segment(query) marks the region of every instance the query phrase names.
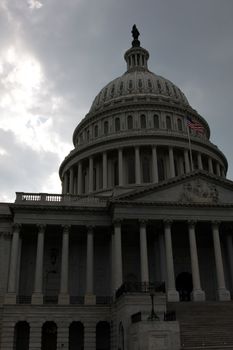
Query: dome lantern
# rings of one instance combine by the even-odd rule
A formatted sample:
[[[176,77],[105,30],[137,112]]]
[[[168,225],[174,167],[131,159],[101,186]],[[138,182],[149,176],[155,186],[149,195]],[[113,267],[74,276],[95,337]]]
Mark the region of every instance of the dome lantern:
[[[127,63],[127,71],[136,70],[148,70],[147,63],[147,62],[149,58],[149,52],[140,46],[140,41],[137,39],[140,34],[135,24],[134,25],[132,29],[132,34],[134,39],[132,42],[132,48],[126,51],[124,57]]]

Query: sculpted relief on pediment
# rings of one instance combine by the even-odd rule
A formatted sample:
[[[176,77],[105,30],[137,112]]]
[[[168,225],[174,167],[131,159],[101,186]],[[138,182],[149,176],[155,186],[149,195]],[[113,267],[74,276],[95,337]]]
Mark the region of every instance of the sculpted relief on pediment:
[[[210,183],[205,182],[199,179],[196,179],[183,185],[182,193],[181,193],[179,201],[182,202],[189,202],[194,203],[192,202],[203,203],[211,203],[215,204],[219,202],[219,193],[215,185]]]

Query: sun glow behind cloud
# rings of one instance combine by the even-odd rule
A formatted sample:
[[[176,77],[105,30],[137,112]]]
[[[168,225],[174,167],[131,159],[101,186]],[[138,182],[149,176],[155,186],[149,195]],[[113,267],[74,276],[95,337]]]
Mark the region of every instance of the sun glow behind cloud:
[[[53,117],[57,110],[62,108],[63,101],[62,97],[53,95],[51,84],[47,81],[40,64],[37,59],[28,53],[19,51],[16,47],[10,46],[1,54],[0,63],[0,88],[1,92],[0,101],[0,108],[1,112],[0,127],[4,130],[11,130],[15,135],[19,141],[37,151],[48,151],[57,153],[60,150],[63,155],[67,149],[67,145],[59,140],[57,135],[53,129],[54,122]]]

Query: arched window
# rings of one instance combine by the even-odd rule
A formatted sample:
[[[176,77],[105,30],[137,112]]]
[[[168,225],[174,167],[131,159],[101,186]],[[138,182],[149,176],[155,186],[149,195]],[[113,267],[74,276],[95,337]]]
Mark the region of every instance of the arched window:
[[[146,117],[144,114],[140,116],[140,124],[142,129],[145,129],[146,127]]]
[[[16,323],[14,331],[14,344],[13,349],[16,350],[29,350],[29,345],[30,329],[29,324],[25,321],[20,321]]]
[[[41,350],[48,350],[46,349],[52,350],[56,350],[57,348],[57,325],[53,322],[48,321],[44,323],[42,329],[42,345]]]
[[[130,114],[127,118],[127,128],[130,129],[128,130],[133,129],[133,118]]]
[[[115,118],[115,131],[120,131],[120,118],[116,117],[118,118]]]
[[[172,126],[171,128],[171,117],[170,116],[166,116],[166,126],[168,130],[171,130]]]
[[[69,331],[69,350],[83,350],[84,348],[84,327],[82,323],[80,322],[73,322],[70,324]]]
[[[158,115],[154,115],[154,127],[155,129],[159,129],[159,116]]]
[[[94,136],[97,137],[98,137],[98,125],[95,125],[94,130]]]
[[[180,118],[178,118],[177,121],[178,130],[181,131],[182,131],[182,122]]]
[[[86,136],[88,142],[90,138],[90,134],[89,130],[86,130]]]
[[[97,323],[96,328],[96,350],[110,350],[110,325],[108,322],[104,321],[101,321]]]
[[[104,124],[104,135],[107,135],[108,133],[108,121],[105,121]]]

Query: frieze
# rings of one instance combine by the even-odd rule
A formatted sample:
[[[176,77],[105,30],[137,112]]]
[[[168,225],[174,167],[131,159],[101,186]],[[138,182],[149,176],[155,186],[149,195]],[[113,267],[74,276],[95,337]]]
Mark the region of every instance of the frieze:
[[[210,203],[215,204],[219,202],[219,194],[217,189],[215,185],[208,183],[205,182],[199,179],[183,184],[183,191],[180,197],[180,198],[179,202],[186,203],[191,203],[195,202],[198,203]]]

